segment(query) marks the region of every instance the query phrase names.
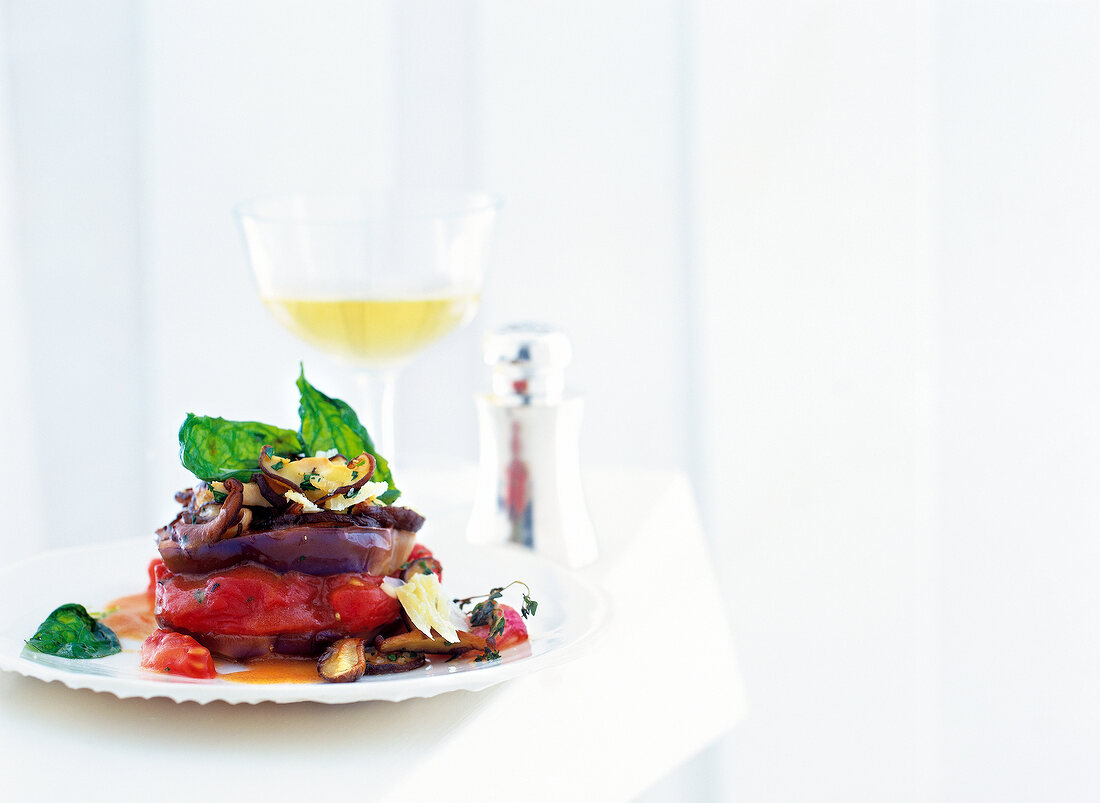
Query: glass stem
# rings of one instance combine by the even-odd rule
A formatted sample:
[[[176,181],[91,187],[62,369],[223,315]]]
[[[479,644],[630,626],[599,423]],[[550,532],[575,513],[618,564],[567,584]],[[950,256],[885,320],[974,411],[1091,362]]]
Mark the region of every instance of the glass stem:
[[[360,410],[365,411],[367,420],[364,422],[373,440],[377,452],[392,465],[396,456],[394,416],[395,410],[395,391],[398,372],[397,368],[361,370],[356,373],[357,394],[360,401]]]

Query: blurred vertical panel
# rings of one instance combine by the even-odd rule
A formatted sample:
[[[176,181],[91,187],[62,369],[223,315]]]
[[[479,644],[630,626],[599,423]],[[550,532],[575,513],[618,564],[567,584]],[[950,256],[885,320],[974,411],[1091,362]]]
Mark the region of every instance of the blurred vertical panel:
[[[577,355],[570,383],[588,393],[584,447],[591,459],[613,464],[667,463],[682,466],[687,459],[685,400],[690,392],[685,361],[685,263],[681,213],[681,75],[676,2],[488,3],[482,10],[485,184],[503,193],[506,202],[493,281],[486,300],[486,325],[521,319],[548,319],[567,328],[574,340]]]
[[[34,365],[72,365],[92,398],[110,398],[109,386],[129,388],[104,419],[105,429],[131,437],[130,459],[141,467],[151,509],[135,514],[142,532],[171,509],[170,491],[189,478],[164,456],[175,452],[175,430],[184,410],[281,421],[292,418],[297,402],[291,381],[301,358],[319,383],[344,396],[352,391],[346,372],[284,332],[267,316],[256,297],[230,210],[235,201],[267,192],[334,189],[389,182],[483,185],[505,196],[500,243],[481,320],[408,368],[397,421],[410,453],[468,459],[476,446],[471,394],[485,383],[477,344],[482,328],[516,318],[548,318],[567,325],[578,345],[572,385],[590,392],[586,452],[612,464],[652,459],[655,438],[661,442],[661,461],[682,465],[690,452],[682,412],[691,389],[683,357],[687,298],[683,237],[681,83],[676,3],[587,5],[425,4],[243,1],[119,4],[91,24],[86,9],[63,15],[64,4],[12,3],[13,44],[24,49],[12,63],[13,144],[18,187],[27,175],[27,254],[74,265],[73,252],[113,248],[110,265],[65,276],[62,284],[79,288],[64,310],[68,320],[93,298],[111,313],[93,319],[110,337],[72,343],[37,331]],[[46,311],[56,282],[36,278],[29,307]],[[36,370],[34,398],[58,398],[47,370]],[[95,221],[65,238],[51,234]],[[97,158],[100,146],[113,148],[110,162]],[[80,39],[60,54],[62,36]],[[72,189],[44,198],[45,187]],[[89,386],[93,368],[107,377]],[[118,83],[93,87],[95,76]],[[47,402],[42,419],[58,418]]]
[[[564,326],[574,340],[576,356],[568,381],[587,396],[582,450],[589,463],[685,466],[692,462],[697,444],[690,439],[706,427],[689,420],[697,368],[690,354],[695,315],[691,276],[684,107],[687,90],[683,3],[648,0],[644,2],[485,3],[481,20],[484,183],[506,199],[494,275],[486,296],[484,323],[489,326],[516,320],[547,320]],[[705,757],[691,763],[642,800],[712,800],[714,776]]]
[[[940,219],[942,386],[940,405],[943,632],[945,732],[945,800],[1100,800],[1100,646],[1096,617],[1100,607],[1100,507],[1096,490],[1100,482],[1100,317],[1096,314],[1100,291],[1100,50],[1100,9],[1092,2],[939,2],[939,66],[941,194]]]
[[[415,0],[395,4],[393,17],[394,145],[394,180],[411,185],[484,188],[485,177],[482,165],[482,84],[479,4],[470,0],[455,0],[445,3]],[[473,397],[485,384],[486,370],[480,358],[480,338],[486,316],[483,311],[473,323],[425,351],[405,368],[400,379],[395,414],[399,446],[406,463],[436,464],[476,459],[477,433]],[[500,280],[501,263],[494,259],[486,280],[491,286]],[[511,223],[506,211],[500,222],[506,229]]]
[[[46,539],[46,531],[39,512],[45,497],[44,490],[38,480],[41,464],[39,428],[43,423],[36,419],[29,349],[24,346],[31,316],[27,304],[28,280],[17,241],[19,232],[15,217],[19,205],[13,179],[14,170],[10,119],[12,115],[10,99],[12,32],[9,4],[0,4],[0,71],[0,341],[6,344],[0,405],[0,425],[4,428],[8,453],[19,456],[21,471],[4,473],[4,483],[8,493],[22,503],[6,509],[8,533],[3,539],[5,554],[15,561],[42,549]]]
[[[937,739],[934,536],[933,374],[934,294],[931,210],[933,80],[931,3],[743,3],[694,7],[694,177],[699,285],[694,307],[699,319],[703,392],[692,414],[704,421],[702,493],[728,579],[751,718],[728,742],[727,795],[746,800],[930,800],[937,794]]]
[[[469,0],[460,0],[443,4],[429,0],[405,0],[394,7],[393,51],[396,112],[395,121],[395,180],[415,186],[480,187],[483,178],[481,159],[481,61],[478,4]]]
[[[16,341],[29,365],[29,387],[19,387],[29,421],[5,419],[4,429],[35,438],[32,447],[50,480],[38,479],[42,494],[58,480],[47,466],[95,459],[112,472],[112,483],[130,488],[134,498],[142,498],[146,360],[138,215],[140,199],[137,120],[139,93],[139,25],[135,2],[28,2],[17,0],[5,4],[6,138],[11,168],[7,184],[14,257],[18,262],[20,303],[26,315]],[[37,519],[49,545],[60,546],[144,531],[140,507],[118,504],[105,511],[103,485],[98,482],[65,483],[64,502],[38,505]],[[71,526],[71,510],[103,511],[103,516],[89,516],[78,531]],[[20,465],[20,473],[34,470]]]

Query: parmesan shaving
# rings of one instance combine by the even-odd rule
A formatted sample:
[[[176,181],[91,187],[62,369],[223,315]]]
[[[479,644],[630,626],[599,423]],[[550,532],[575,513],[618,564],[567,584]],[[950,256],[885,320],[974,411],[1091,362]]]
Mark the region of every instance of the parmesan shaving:
[[[324,501],[325,508],[332,511],[344,511],[359,503],[379,504],[376,496],[386,491],[388,487],[387,483],[367,481],[350,499],[344,495],[333,497]]]
[[[301,493],[294,491],[287,491],[284,495],[285,498],[292,502],[300,503],[303,507],[303,512],[309,513],[320,512],[321,508],[317,507],[314,503]]]
[[[435,574],[416,574],[411,577],[409,581],[395,589],[396,596],[414,626],[431,639],[433,630],[448,643],[456,643],[459,639],[457,631],[451,621],[451,609]]]

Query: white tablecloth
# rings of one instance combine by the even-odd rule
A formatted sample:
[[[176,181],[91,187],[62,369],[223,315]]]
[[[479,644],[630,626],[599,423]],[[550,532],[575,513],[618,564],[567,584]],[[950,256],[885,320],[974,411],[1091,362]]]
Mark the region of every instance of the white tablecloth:
[[[304,703],[285,705],[176,704],[166,700],[120,699],[4,673],[0,678],[0,776],[4,800],[122,800],[140,795],[156,800],[236,799],[465,800],[630,800],[730,729],[743,715],[743,695],[719,591],[688,482],[681,473],[609,469],[586,475],[589,504],[601,541],[602,559],[584,571],[608,592],[613,610],[594,647],[573,662],[479,692],[457,692],[399,703],[371,702],[337,706]],[[416,487],[415,504],[430,517],[421,538],[444,558],[448,550],[460,548],[470,470],[408,473],[407,487]]]

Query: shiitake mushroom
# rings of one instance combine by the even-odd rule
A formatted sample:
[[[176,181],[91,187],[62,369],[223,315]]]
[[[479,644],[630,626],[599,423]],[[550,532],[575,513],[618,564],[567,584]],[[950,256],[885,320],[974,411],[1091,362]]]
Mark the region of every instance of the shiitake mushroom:
[[[409,582],[412,577],[419,574],[435,574],[440,577],[442,573],[442,566],[440,562],[433,557],[425,557],[409,562],[403,572],[401,578],[405,583]]]
[[[261,492],[266,500],[279,509],[287,504],[284,494],[289,491],[300,491],[300,487],[287,477],[277,473],[276,464],[281,470],[289,461],[285,458],[275,456],[272,447],[265,445],[261,450],[259,458],[259,464],[266,489],[260,485]],[[263,492],[267,489],[271,494]]]
[[[345,638],[337,641],[328,647],[318,660],[318,673],[321,678],[329,682],[353,682],[365,675],[379,675],[414,670],[427,664],[423,653],[404,650],[382,653],[373,648],[366,648],[364,638]]]
[[[350,462],[340,454],[333,457],[306,457],[293,460],[275,455],[271,446],[265,445],[260,451],[259,462],[263,484],[257,483],[264,500],[281,510],[286,504],[285,500],[277,501],[276,497],[284,497],[287,492],[301,493],[317,506],[324,507],[325,502],[342,496],[349,500],[344,505],[350,508],[352,498],[373,476],[376,466],[376,460],[371,454],[364,452]],[[315,478],[322,486],[309,484]]]
[[[350,500],[362,486],[372,478],[376,467],[376,459],[370,454],[365,452],[353,461],[347,467],[362,471],[362,476],[358,477],[353,483],[338,487],[315,502],[320,507],[324,507],[324,502],[342,495]],[[366,468],[360,468],[360,461],[366,464]]]
[[[317,666],[320,677],[326,681],[335,683],[344,682],[354,682],[363,676],[366,665],[364,640],[360,638],[345,638],[334,642],[324,651],[318,660]]]
[[[198,521],[192,521],[187,510],[183,511],[167,529],[174,529],[173,533],[180,549],[187,553],[216,542],[225,537],[232,537],[240,534],[247,522],[241,518],[243,485],[237,479],[228,479],[225,484],[228,494],[226,498],[217,509],[216,514]]]
[[[459,641],[454,643],[447,642],[433,630],[434,637],[430,637],[415,629],[411,629],[407,632],[380,640],[376,638],[376,649],[381,653],[386,653],[407,651],[423,653],[455,655],[472,650],[485,651],[487,646],[494,647],[491,641],[465,631],[458,631]]]
[[[382,653],[374,649],[368,649],[364,651],[365,663],[365,674],[372,675],[387,674],[411,670],[423,667],[426,663],[426,658],[423,652],[405,651],[396,651],[388,653]]]

